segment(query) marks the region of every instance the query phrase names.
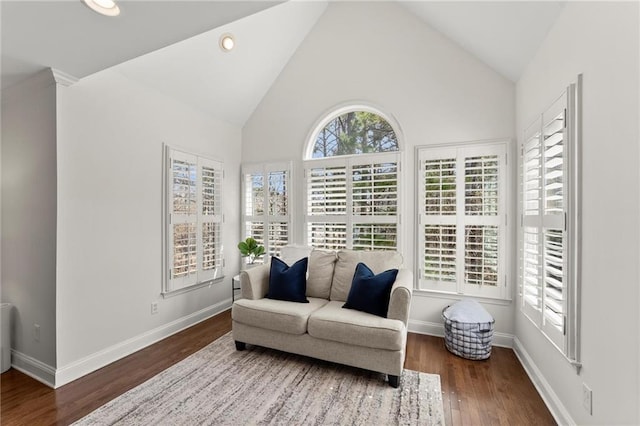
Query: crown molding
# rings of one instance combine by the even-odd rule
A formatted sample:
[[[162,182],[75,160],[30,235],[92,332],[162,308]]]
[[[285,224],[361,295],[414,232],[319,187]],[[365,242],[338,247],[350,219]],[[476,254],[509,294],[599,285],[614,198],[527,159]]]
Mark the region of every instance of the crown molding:
[[[76,77],[59,70],[51,68],[51,72],[56,83],[60,84],[63,86],[68,87],[74,84],[80,80]]]

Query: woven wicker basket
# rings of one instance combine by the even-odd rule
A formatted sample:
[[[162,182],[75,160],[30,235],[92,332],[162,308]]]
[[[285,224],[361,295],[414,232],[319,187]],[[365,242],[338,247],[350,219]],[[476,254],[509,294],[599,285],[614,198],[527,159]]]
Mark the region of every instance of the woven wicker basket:
[[[493,332],[495,320],[488,322],[459,322],[448,318],[447,311],[452,306],[448,306],[442,310],[442,317],[444,322],[445,334],[445,344],[447,349],[454,354],[467,359],[474,360],[481,360],[489,358],[491,354]],[[479,304],[479,309],[483,309]]]

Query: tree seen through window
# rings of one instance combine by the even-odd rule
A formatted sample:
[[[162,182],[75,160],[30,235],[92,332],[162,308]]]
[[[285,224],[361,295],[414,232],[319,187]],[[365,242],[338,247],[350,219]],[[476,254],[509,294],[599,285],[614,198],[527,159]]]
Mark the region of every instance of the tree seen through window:
[[[377,153],[381,152],[398,151],[398,143],[396,134],[391,125],[382,117],[374,113],[363,111],[352,111],[338,116],[325,125],[317,135],[312,156],[314,158],[322,158],[343,155]]]

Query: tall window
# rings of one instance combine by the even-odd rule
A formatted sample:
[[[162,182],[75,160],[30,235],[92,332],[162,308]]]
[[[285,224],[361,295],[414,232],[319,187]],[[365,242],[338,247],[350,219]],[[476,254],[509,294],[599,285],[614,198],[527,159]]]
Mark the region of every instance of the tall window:
[[[165,239],[167,271],[163,293],[168,293],[203,283],[223,276],[223,266],[221,230],[222,220],[222,198],[221,193],[223,174],[222,163],[167,147],[165,152],[166,162],[165,172],[166,192],[165,222],[166,226]]]
[[[577,90],[575,85],[571,85],[534,123],[525,130],[521,148],[520,201],[520,283],[522,310],[543,333],[564,353],[573,360],[577,359],[577,221],[577,137],[578,131]]]
[[[385,118],[370,110],[353,110],[330,116],[315,133],[308,159],[304,164],[306,193],[306,243],[311,246],[330,249],[350,248],[368,250],[396,250],[399,245],[399,187],[400,165],[396,132]]]
[[[260,244],[265,245],[266,253],[270,256],[279,256],[281,247],[289,243],[290,231],[290,181],[291,167],[290,163],[275,163],[269,164],[244,165],[242,169],[243,181],[243,220],[245,237],[251,236]]]
[[[505,258],[506,224],[506,142],[488,144],[470,144],[442,147],[426,147],[418,149],[419,170],[417,183],[419,216],[418,249],[419,288],[423,289],[498,298],[508,298]]]

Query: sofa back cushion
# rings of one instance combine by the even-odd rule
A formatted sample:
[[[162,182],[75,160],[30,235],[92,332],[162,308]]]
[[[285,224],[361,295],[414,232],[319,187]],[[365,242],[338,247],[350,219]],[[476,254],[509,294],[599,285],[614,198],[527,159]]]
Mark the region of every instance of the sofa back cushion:
[[[371,251],[349,250],[341,250],[337,252],[337,261],[335,265],[330,295],[330,300],[335,301],[346,301],[349,293],[357,264],[361,262],[368,266],[376,275],[390,269],[399,269],[403,263],[403,259],[400,253],[393,251]]]
[[[308,297],[313,297],[318,298],[329,299],[330,295],[335,263],[337,258],[335,251],[330,251],[315,249],[309,255],[308,273],[306,293]]]

